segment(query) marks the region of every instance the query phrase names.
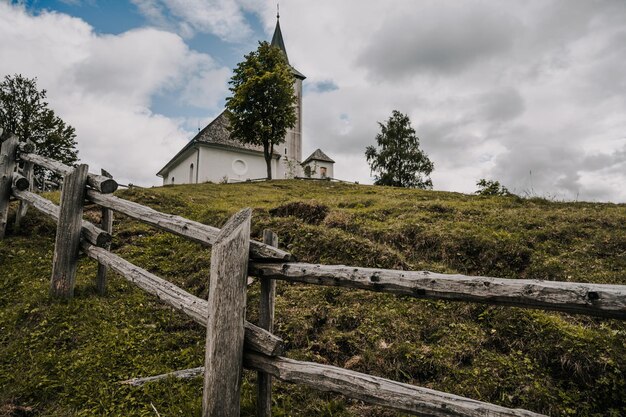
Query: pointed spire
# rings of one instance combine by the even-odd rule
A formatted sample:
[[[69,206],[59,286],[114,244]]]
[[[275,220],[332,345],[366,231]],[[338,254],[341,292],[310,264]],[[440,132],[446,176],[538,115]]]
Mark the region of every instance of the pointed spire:
[[[289,61],[281,31],[279,21],[279,17],[280,19],[278,4],[277,5],[277,21],[274,33],[271,41],[271,45],[279,48],[283,53],[288,64]]]
[[[284,42],[279,22],[280,15],[279,12],[279,7],[277,3],[277,20],[275,30],[271,41],[271,45],[277,47],[282,51],[287,62],[289,65],[289,61]],[[306,78],[303,74],[296,70],[295,68],[291,67],[294,76],[302,80]]]

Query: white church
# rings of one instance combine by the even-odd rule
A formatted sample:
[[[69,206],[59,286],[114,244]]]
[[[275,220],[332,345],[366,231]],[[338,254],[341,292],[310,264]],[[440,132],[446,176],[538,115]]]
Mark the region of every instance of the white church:
[[[223,111],[179,151],[156,175],[163,177],[163,184],[188,184],[208,182],[238,182],[266,178],[267,172],[262,146],[244,144],[231,138],[229,130],[229,121]],[[271,166],[273,179],[286,179],[305,176],[312,178],[333,178],[334,161],[319,149],[302,161],[302,82],[306,77],[291,66],[295,80],[294,89],[297,97],[296,108],[297,121],[293,129],[288,130],[284,143],[275,146]],[[278,19],[277,21],[271,44],[281,49],[288,61],[287,54]]]

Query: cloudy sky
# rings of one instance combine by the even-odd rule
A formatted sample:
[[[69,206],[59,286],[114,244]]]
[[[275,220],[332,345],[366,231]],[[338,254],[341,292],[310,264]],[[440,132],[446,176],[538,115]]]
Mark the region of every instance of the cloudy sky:
[[[319,147],[336,160],[336,178],[372,182],[363,149],[374,142],[379,122],[387,119],[394,108],[409,115],[424,148],[436,166],[432,177],[435,189],[473,193],[479,178],[496,179],[516,193],[557,199],[626,202],[626,0],[399,0],[377,1],[349,0],[283,0],[280,5],[282,30],[291,63],[306,76],[304,102],[304,154]],[[38,78],[39,86],[47,90],[50,106],[77,130],[81,160],[96,170],[103,166],[123,182],[154,186],[161,181],[155,174],[192,136],[222,110],[232,69],[261,40],[270,40],[275,23],[276,2],[249,0],[39,0],[12,2],[0,0],[0,75],[19,73]]]

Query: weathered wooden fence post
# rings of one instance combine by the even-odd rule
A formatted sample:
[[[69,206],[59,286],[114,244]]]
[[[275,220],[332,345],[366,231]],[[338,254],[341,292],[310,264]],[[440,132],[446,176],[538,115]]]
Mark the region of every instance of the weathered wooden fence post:
[[[272,333],[274,325],[274,310],[275,302],[276,280],[260,277],[261,291],[260,295],[259,318],[259,327],[260,327]],[[263,372],[257,372],[257,417],[271,417],[271,394],[272,384],[271,375]],[[267,244],[274,247],[278,247],[278,236],[270,230],[263,230],[263,243]]]
[[[28,190],[32,192],[34,181],[34,163],[27,161],[23,161],[22,174],[30,184]],[[15,223],[15,228],[17,231],[20,227],[21,222],[23,218],[26,214],[28,209],[28,203],[22,200],[20,200],[19,206],[16,214]],[[27,143],[32,146],[32,152],[36,151],[34,145],[31,141]]]
[[[247,208],[234,215],[223,227],[213,245],[211,256],[211,266],[208,301],[208,312],[203,399],[203,417],[238,417],[240,413],[240,391],[243,365],[242,361],[244,337],[244,328],[250,235],[251,209]]]
[[[17,136],[13,135],[2,143],[0,150],[0,239],[4,238],[8,219],[8,214],[12,183],[12,174],[15,169],[16,163],[16,154],[19,140]]]
[[[82,163],[64,177],[61,198],[60,210],[57,228],[51,280],[51,295],[69,298],[73,297],[82,225],[83,207],[88,170],[88,165]]]
[[[103,295],[106,293],[107,277],[107,268],[105,265],[98,263],[98,269],[96,279],[96,286],[98,294]],[[113,226],[113,211],[108,208],[102,207],[101,212],[101,229],[110,234],[112,234]],[[109,178],[113,178],[108,172],[101,168],[101,174]],[[110,243],[103,247],[108,250],[110,249]]]

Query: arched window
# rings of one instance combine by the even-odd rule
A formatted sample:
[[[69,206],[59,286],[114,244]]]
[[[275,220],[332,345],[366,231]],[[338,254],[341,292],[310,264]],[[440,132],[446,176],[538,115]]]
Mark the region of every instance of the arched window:
[[[174,184],[175,180],[175,179],[173,176],[171,179],[171,184]]]
[[[194,171],[194,164],[192,163],[190,164],[189,177],[189,184],[194,183],[193,179]]]

